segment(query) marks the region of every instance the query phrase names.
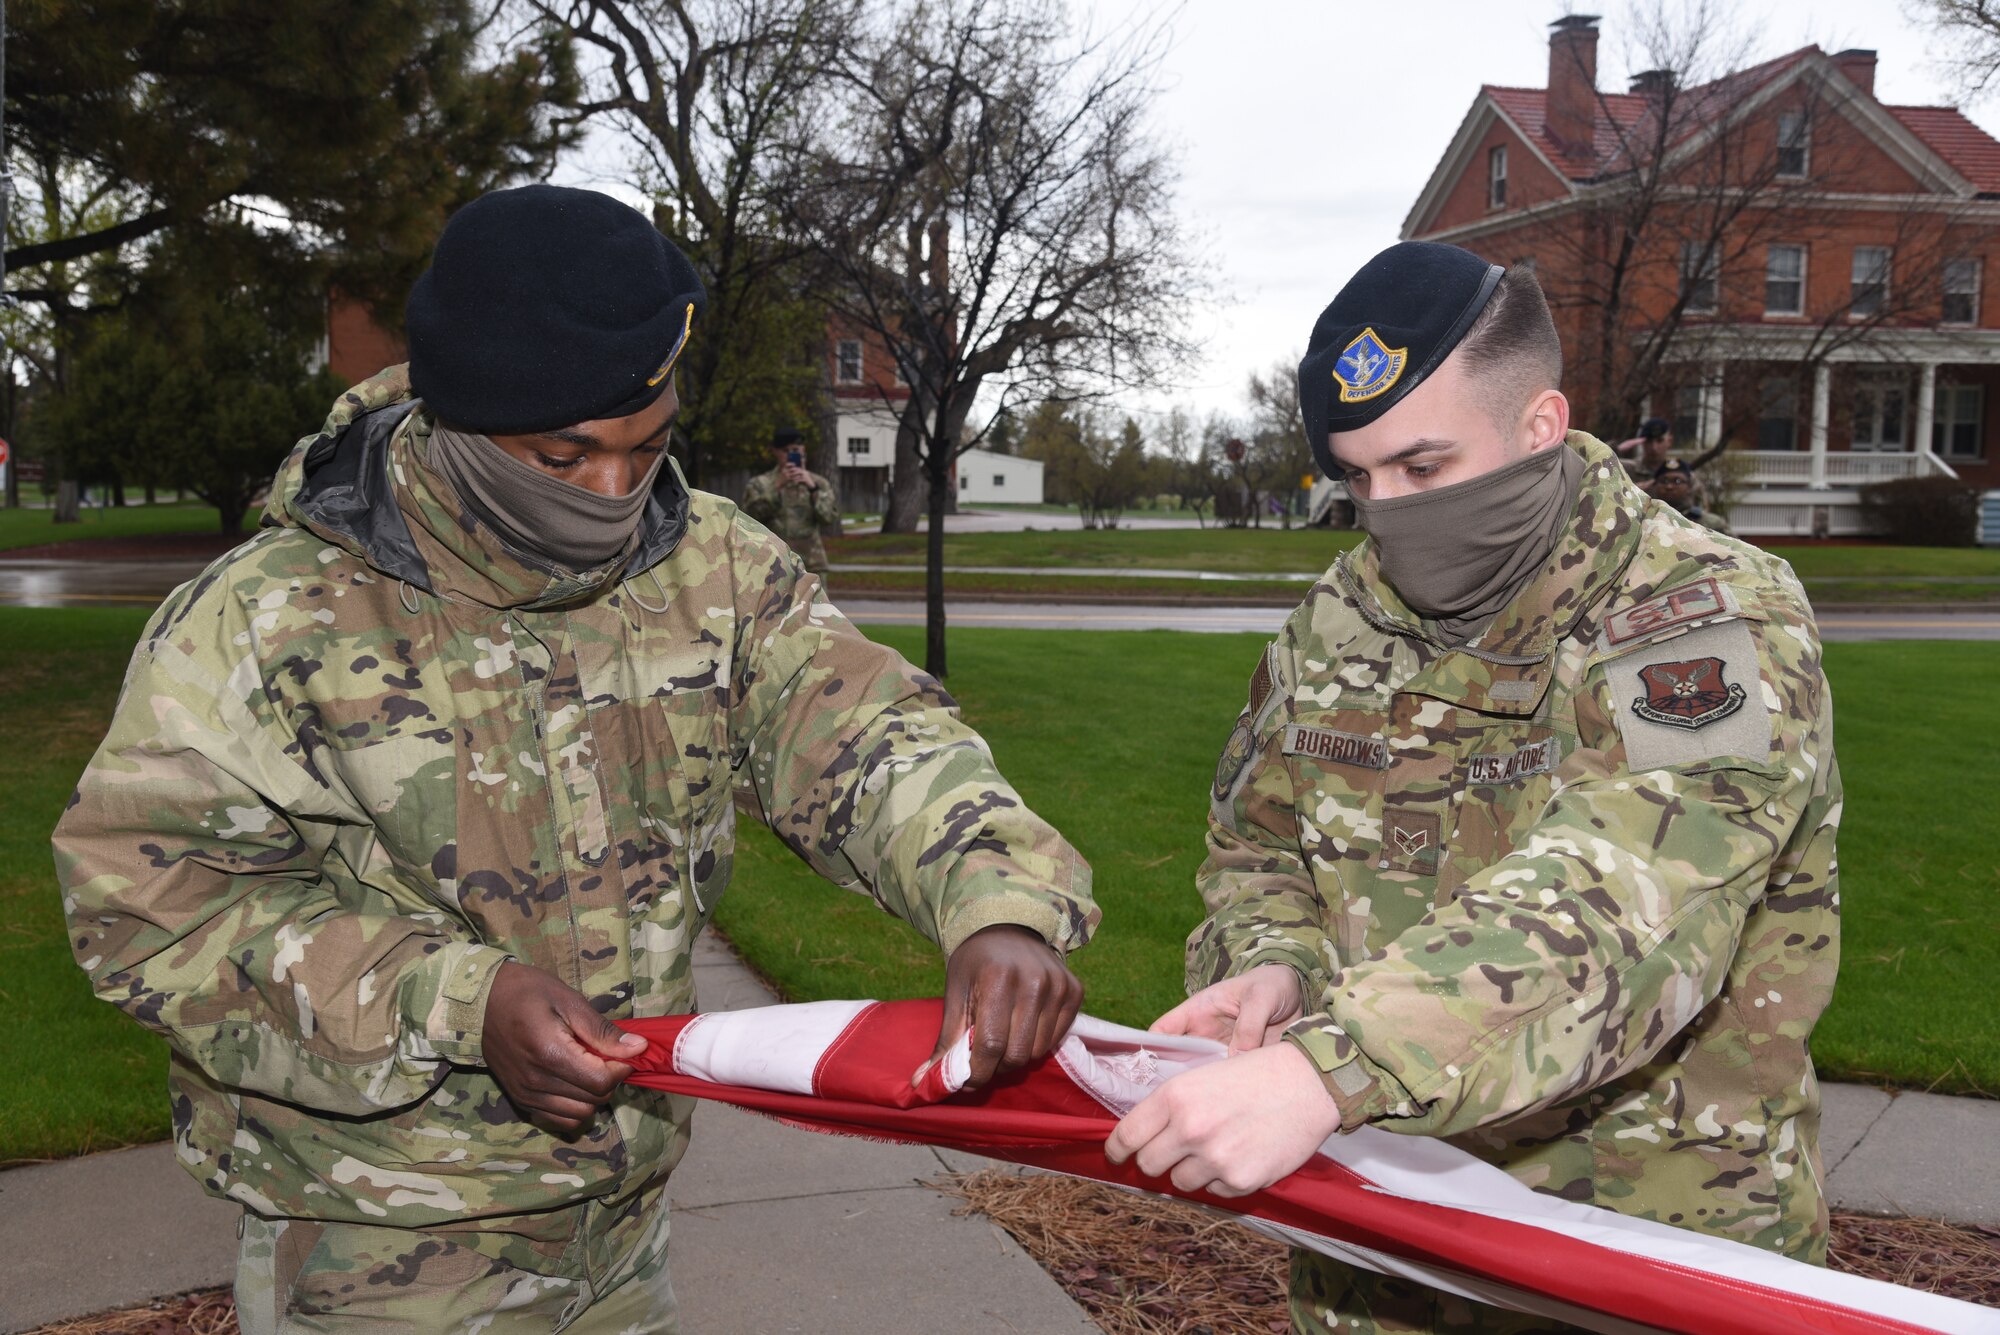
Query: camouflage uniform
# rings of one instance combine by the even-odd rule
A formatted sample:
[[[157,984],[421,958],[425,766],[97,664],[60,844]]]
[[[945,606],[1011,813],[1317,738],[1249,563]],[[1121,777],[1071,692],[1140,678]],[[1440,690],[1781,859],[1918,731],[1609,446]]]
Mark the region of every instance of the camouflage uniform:
[[[796,553],[808,571],[825,574],[829,563],[821,537],[821,530],[839,523],[840,513],[833,485],[816,473],[807,473],[812,485],[782,484],[780,468],[751,478],[744,488],[742,511],[766,525]]]
[[[1292,616],[1252,677],[1249,702],[1218,767],[1201,892],[1211,915],[1189,940],[1190,990],[1272,962],[1300,972],[1308,1013],[1287,1034],[1323,1072],[1346,1125],[1445,1137],[1539,1190],[1822,1262],[1827,1239],[1817,1143],[1819,1095],[1806,1041],[1833,988],[1839,934],[1834,839],[1842,801],[1817,634],[1804,592],[1784,562],[1645,501],[1602,443],[1572,434],[1589,465],[1572,525],[1541,571],[1471,647],[1447,649],[1380,579],[1372,543],[1344,555]],[[1293,1321],[1308,1331],[1528,1330],[1549,1328],[1306,1255],[1294,1259]]]
[[[262,531],[167,599],[137,649],[113,724],[54,835],[72,944],[97,993],[171,1041],[171,1107],[180,1160],[210,1192],[246,1206],[246,1295],[262,1283],[317,1311],[400,1287],[481,1301],[525,1275],[544,1300],[653,1280],[653,1253],[664,1249],[663,1183],[687,1144],[688,1102],[627,1087],[578,1139],[561,1141],[521,1119],[481,1061],[481,1021],[494,972],[509,958],[552,972],[613,1018],[692,1010],[691,948],[731,876],[735,804],[760,816],[821,876],[869,894],[947,951],[989,924],[1024,924],[1065,952],[1083,942],[1096,921],[1086,865],[1011,789],[940,686],[853,629],[784,547],[727,502],[664,479],[650,501],[631,556],[579,577],[531,570],[469,524],[422,464],[430,427],[399,366],[351,390],[281,468]],[[446,1329],[425,1299],[411,1299],[415,1325]]]

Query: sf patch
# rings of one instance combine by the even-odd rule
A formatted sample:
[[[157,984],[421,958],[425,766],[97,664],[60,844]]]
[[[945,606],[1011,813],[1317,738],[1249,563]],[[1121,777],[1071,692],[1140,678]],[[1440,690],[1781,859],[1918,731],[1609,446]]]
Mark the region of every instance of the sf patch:
[[[1379,396],[1394,386],[1405,368],[1408,356],[1407,348],[1390,349],[1371,327],[1365,329],[1348,343],[1334,363],[1332,376],[1340,386],[1339,400],[1344,403],[1363,402]]]
[[[1640,669],[1639,677],[1647,690],[1632,702],[1632,711],[1647,721],[1687,729],[1699,729],[1734,714],[1744,705],[1745,695],[1742,685],[1727,680],[1728,664],[1720,658],[1706,657],[1697,659],[1652,664]]]
[[[1761,674],[1761,659],[1754,623],[1739,618],[1706,624],[1641,645],[1604,664],[1617,729],[1625,748],[1627,769],[1643,771],[1736,758],[1760,769],[1772,766],[1773,720]]]

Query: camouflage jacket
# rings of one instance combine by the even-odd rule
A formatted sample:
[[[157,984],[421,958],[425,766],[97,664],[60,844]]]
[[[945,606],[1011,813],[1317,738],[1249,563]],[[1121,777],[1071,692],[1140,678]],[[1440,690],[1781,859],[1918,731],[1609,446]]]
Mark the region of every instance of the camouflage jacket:
[[[810,474],[813,486],[781,485],[779,469],[752,477],[744,488],[742,511],[765,524],[795,552],[808,570],[824,573],[829,566],[820,531],[839,522],[840,514],[834,486],[819,474]]]
[[[484,1002],[494,971],[510,958],[553,972],[613,1018],[692,1010],[691,947],[731,877],[735,804],[758,814],[821,876],[868,894],[948,951],[985,925],[1023,923],[1067,951],[1095,925],[1087,867],[1007,785],[940,685],[855,631],[781,544],[729,504],[661,472],[633,558],[577,578],[537,572],[468,526],[421,463],[430,427],[397,367],[351,390],[281,469],[262,531],[168,598],[139,645],[110,731],[54,835],[72,943],[98,994],[170,1040],[172,1111],[181,1162],[211,1190],[266,1216],[467,1230],[473,1247],[552,1274],[582,1199],[624,1200],[663,1177],[684,1149],[687,1103],[627,1087],[586,1136],[565,1143],[520,1120],[480,1061]]]
[[[1218,767],[1200,889],[1211,915],[1189,940],[1191,989],[1275,961],[1300,971],[1310,1012],[1287,1033],[1322,1071],[1348,1125],[1445,1136],[1543,1191],[1818,1259],[1826,1241],[1817,1147],[1819,1096],[1806,1042],[1831,993],[1839,950],[1834,838],[1842,800],[1817,632],[1803,590],[1782,560],[1701,527],[1639,493],[1602,443],[1572,434],[1589,465],[1571,528],[1542,570],[1471,646],[1446,648],[1381,580],[1371,543],[1348,552],[1313,589],[1255,670],[1245,711]]]

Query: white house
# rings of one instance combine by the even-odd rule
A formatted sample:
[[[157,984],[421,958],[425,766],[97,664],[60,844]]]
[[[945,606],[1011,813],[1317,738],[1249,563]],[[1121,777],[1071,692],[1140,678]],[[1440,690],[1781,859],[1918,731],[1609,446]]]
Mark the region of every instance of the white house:
[[[898,418],[893,408],[877,403],[869,404],[845,398],[837,401],[836,427],[838,480],[844,508],[860,511],[880,509],[893,471]]]
[[[1042,461],[975,449],[962,454],[956,462],[960,505],[1004,503],[1037,504],[1044,502],[1044,465]]]

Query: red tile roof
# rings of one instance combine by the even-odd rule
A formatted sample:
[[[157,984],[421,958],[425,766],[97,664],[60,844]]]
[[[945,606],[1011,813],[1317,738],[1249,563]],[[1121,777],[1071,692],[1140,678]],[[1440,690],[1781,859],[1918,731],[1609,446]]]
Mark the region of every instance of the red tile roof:
[[[1969,181],[1979,193],[2000,193],[2000,142],[1973,123],[1957,108],[1886,106],[1886,110]]]
[[[1621,138],[1644,135],[1650,104],[1645,95],[1610,93],[1599,96],[1592,158],[1566,154],[1548,134],[1546,124],[1547,89],[1487,86],[1481,90],[1572,180],[1583,181],[1620,169]],[[1954,108],[1884,106],[1887,111],[1983,193],[2000,193],[2000,143]],[[1702,104],[1730,105],[1820,49],[1809,46],[1684,93],[1679,111],[1690,128],[1709,123]]]

